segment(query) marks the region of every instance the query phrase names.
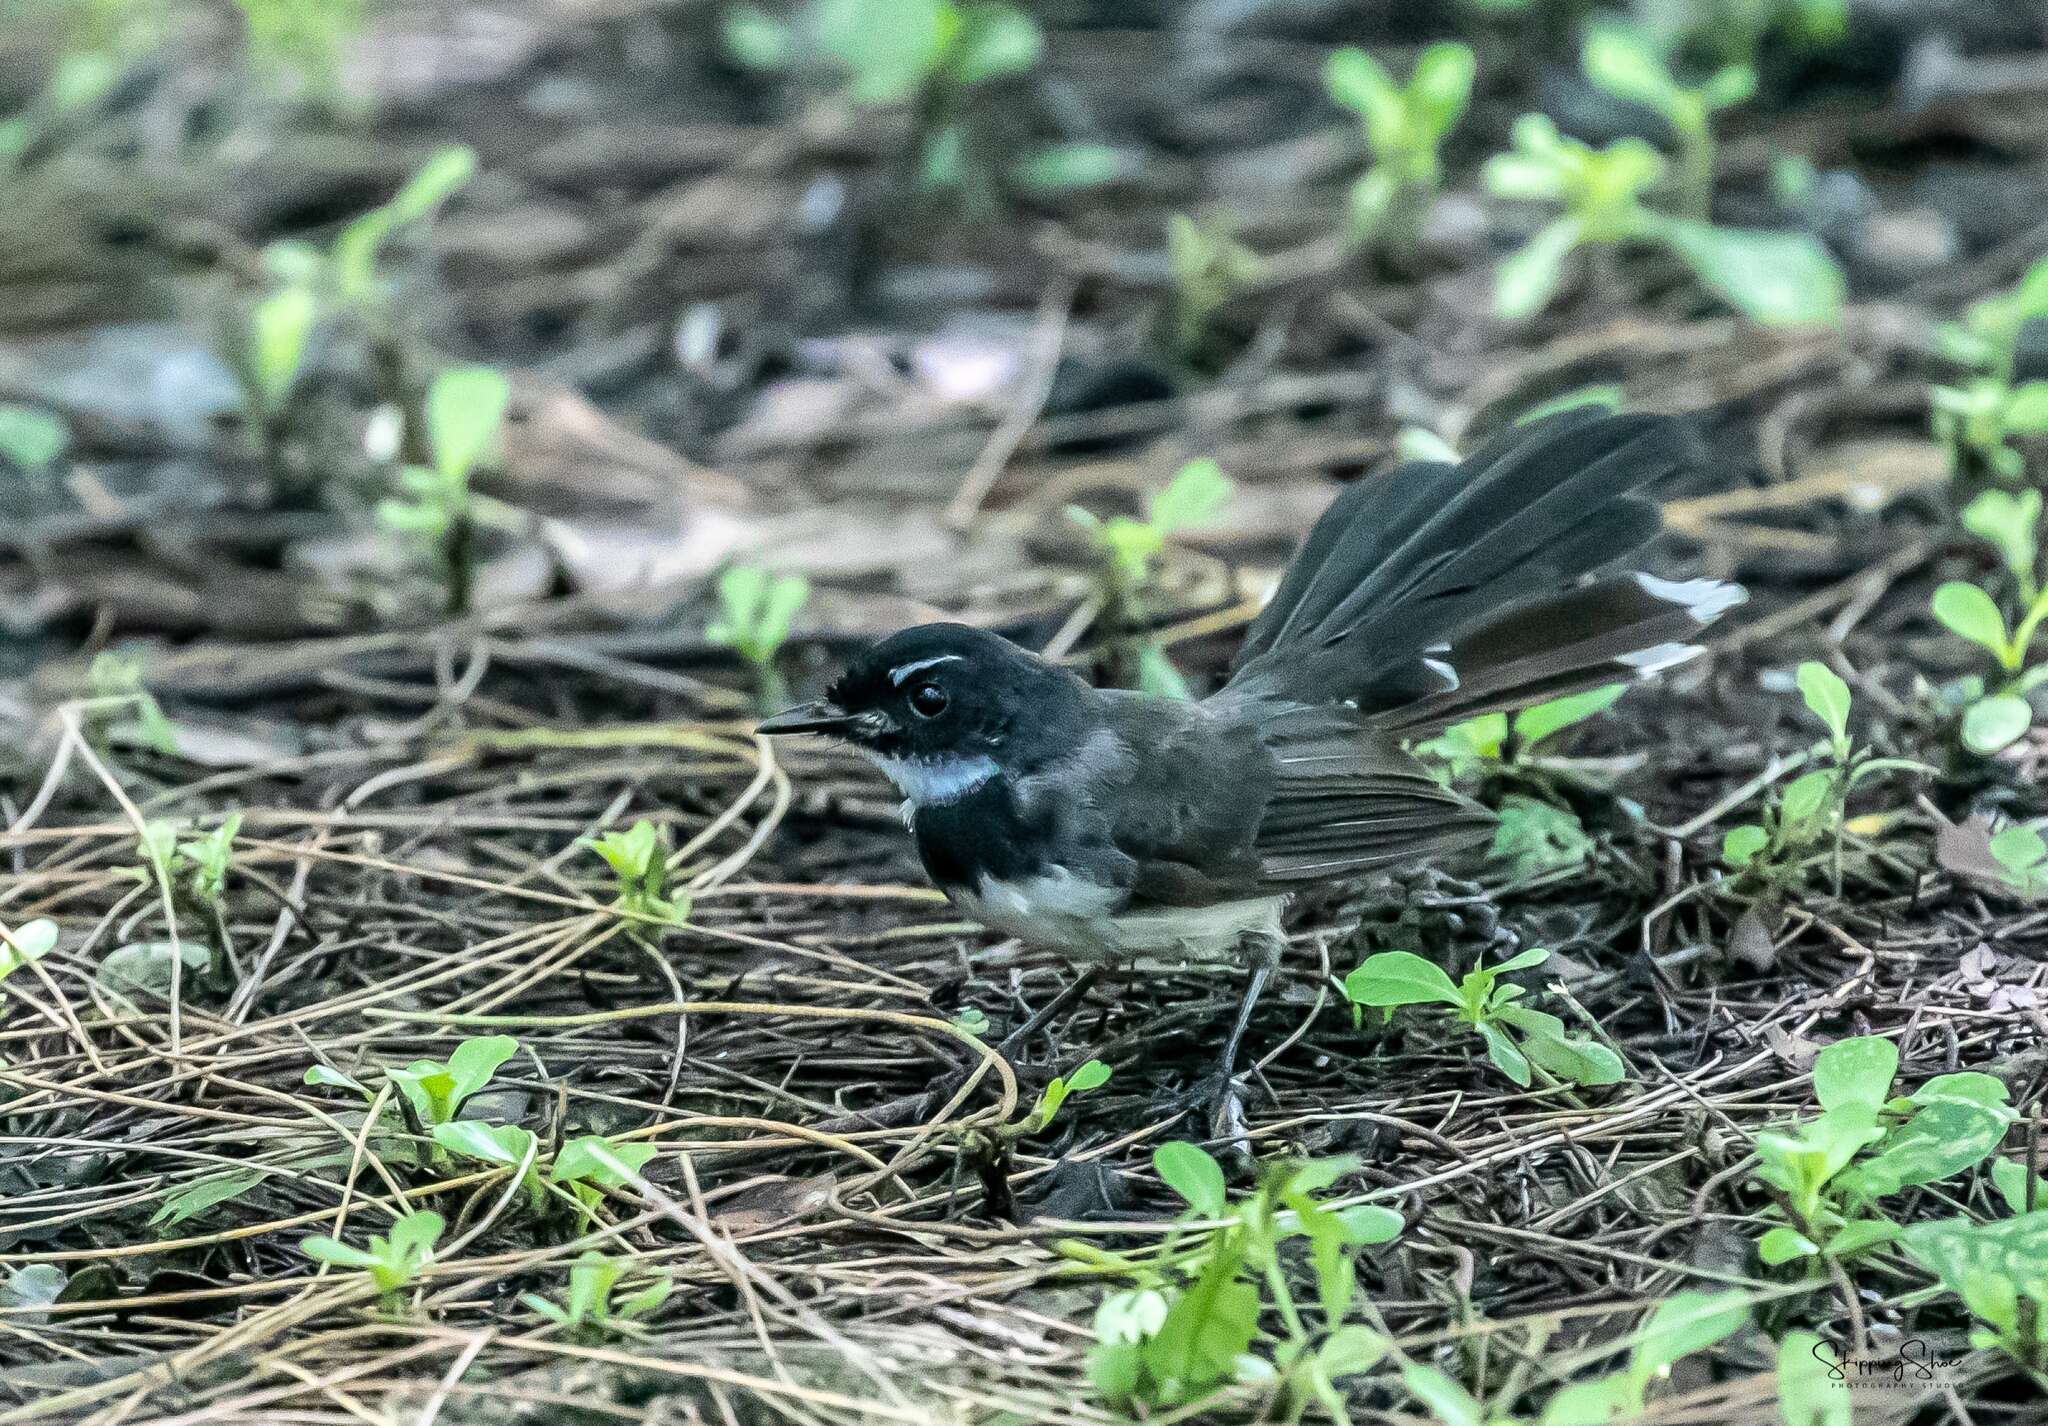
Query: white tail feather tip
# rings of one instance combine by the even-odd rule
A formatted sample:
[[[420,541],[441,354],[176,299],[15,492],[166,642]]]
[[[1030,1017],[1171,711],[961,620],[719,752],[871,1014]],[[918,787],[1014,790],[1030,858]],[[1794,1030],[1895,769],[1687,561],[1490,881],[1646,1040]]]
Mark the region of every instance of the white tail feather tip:
[[[1670,581],[1640,571],[1633,576],[1642,589],[1655,598],[1684,607],[1695,622],[1704,626],[1747,600],[1747,591],[1738,584],[1705,578],[1683,581]]]

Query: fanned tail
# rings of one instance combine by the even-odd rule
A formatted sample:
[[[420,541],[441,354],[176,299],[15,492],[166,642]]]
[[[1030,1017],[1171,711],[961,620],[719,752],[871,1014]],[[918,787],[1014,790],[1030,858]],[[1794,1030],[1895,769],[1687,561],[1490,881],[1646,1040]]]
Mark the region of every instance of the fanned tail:
[[[1642,547],[1661,528],[1657,507],[1642,491],[1698,461],[1698,448],[1674,419],[1645,415],[1613,416],[1578,409],[1502,434],[1458,466],[1417,462],[1346,490],[1323,515],[1243,644],[1229,685],[1233,690],[1308,704],[1351,703],[1375,725],[1404,734],[1422,733],[1480,713],[1516,707],[1611,682],[1646,677],[1698,654],[1697,632],[1746,597],[1738,585],[1709,580],[1674,582],[1636,571],[1588,579]]]

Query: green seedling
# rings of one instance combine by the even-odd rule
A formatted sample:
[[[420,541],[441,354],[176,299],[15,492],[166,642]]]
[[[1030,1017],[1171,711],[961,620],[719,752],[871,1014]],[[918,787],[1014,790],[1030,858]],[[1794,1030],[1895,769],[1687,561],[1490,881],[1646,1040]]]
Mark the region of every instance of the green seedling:
[[[1067,506],[1066,516],[1088,532],[1098,558],[1097,586],[1103,624],[1112,632],[1122,681],[1163,696],[1188,697],[1188,688],[1157,640],[1136,636],[1147,620],[1156,565],[1170,538],[1213,521],[1235,493],[1232,481],[1212,459],[1187,461],[1168,485],[1151,496],[1144,519],[1116,515],[1105,520],[1078,506]]]
[[[657,1145],[636,1143],[615,1143],[599,1135],[584,1135],[565,1144],[557,1153],[548,1182],[566,1188],[576,1200],[586,1230],[596,1219],[597,1211],[607,1192],[626,1186],[658,1153]]]
[[[2048,615],[2048,592],[2040,587],[2037,571],[2042,495],[2031,489],[2013,493],[2000,490],[1981,491],[1962,512],[1964,527],[1993,546],[2015,588],[2021,617],[2010,629],[1996,599],[1980,587],[1961,581],[1946,582],[1933,596],[1932,611],[1948,630],[1990,652],[1997,662],[2001,679],[1987,690],[1984,680],[1973,676],[1944,691],[1963,707],[1960,735],[1966,749],[1985,757],[1996,754],[2025,734],[2033,719],[2027,693],[2048,675],[2048,667],[2027,668],[2033,638],[2043,617]]]
[[[584,1252],[569,1269],[567,1294],[560,1305],[534,1293],[522,1294],[521,1302],[572,1336],[585,1341],[600,1341],[613,1336],[643,1333],[638,1320],[651,1315],[667,1300],[673,1286],[670,1274],[659,1272],[645,1284],[621,1296],[616,1292],[628,1266],[593,1250]]]
[[[370,1236],[367,1248],[357,1248],[325,1235],[310,1236],[301,1242],[301,1252],[316,1261],[333,1266],[367,1270],[378,1289],[384,1311],[393,1316],[400,1314],[403,1291],[434,1258],[433,1250],[444,1229],[444,1220],[437,1212],[421,1209],[406,1214],[393,1222],[388,1237]]]
[[[32,962],[40,960],[54,950],[59,938],[59,929],[54,921],[40,919],[22,923],[11,930],[0,923],[0,981]]]
[[[770,73],[825,73],[842,82],[848,99],[861,106],[910,108],[916,123],[915,179],[923,190],[955,194],[981,208],[991,200],[1000,139],[989,130],[979,92],[991,82],[1026,73],[1038,64],[1044,43],[1037,23],[1020,8],[990,0],[813,0],[793,22],[785,23],[752,4],[734,5],[724,13],[723,36],[726,53],[744,68]],[[1098,145],[1063,145],[1030,156],[1039,178],[1061,185],[1103,177],[1105,151]]]
[[[581,839],[579,844],[591,848],[607,862],[617,876],[618,898],[616,904],[621,911],[679,925],[689,914],[689,897],[672,895],[668,883],[669,872],[662,840],[651,822],[640,818],[625,832],[608,832],[599,837]]]
[[[1798,667],[1795,679],[1806,708],[1824,727],[1828,739],[1815,751],[1827,765],[1801,775],[1785,786],[1762,822],[1738,824],[1722,837],[1722,862],[1732,871],[1747,878],[1763,900],[1771,900],[1800,873],[1807,855],[1822,841],[1831,841],[1834,879],[1839,889],[1848,794],[1864,779],[1888,771],[1930,772],[1925,765],[1905,759],[1875,757],[1868,748],[1856,745],[1848,730],[1852,696],[1845,682],[1824,664],[1809,660]]]
[[[177,840],[170,860],[173,873],[183,875],[183,890],[195,904],[210,910],[218,909],[232,863],[234,842],[243,817],[237,812],[228,814],[212,831]]]
[[[390,294],[381,266],[384,248],[396,234],[427,221],[473,178],[477,168],[477,155],[466,146],[451,146],[434,153],[390,200],[357,216],[341,229],[323,263],[319,263],[336,302],[359,311],[387,306]],[[303,268],[305,260],[301,251],[285,258],[288,266]]]
[[[2013,1215],[2024,1215],[2048,1208],[2048,1180],[2037,1174],[2030,1173],[2025,1165],[2015,1160],[2001,1158],[1992,1160],[1990,1174],[1994,1188]]]
[[[795,618],[809,598],[809,582],[801,575],[779,576],[759,567],[743,565],[727,568],[717,582],[719,613],[705,628],[707,641],[734,650],[753,671],[757,704],[765,711],[773,711],[787,704],[787,690],[778,663],[779,652],[789,637]]]
[[[1940,1182],[1971,1169],[1994,1152],[2015,1117],[2004,1084],[1987,1074],[1966,1072],[1936,1076],[1906,1098],[1890,1095],[1899,1060],[1897,1046],[1880,1037],[1858,1037],[1827,1046],[1816,1059],[1812,1079],[1822,1114],[1757,1135],[1758,1177],[1771,1193],[1780,1223],[1764,1233],[1757,1246],[1766,1265],[1846,1258],[1896,1238],[1899,1225],[1875,1210],[1877,1202],[1907,1187]]]
[[[486,366],[449,369],[437,376],[427,393],[425,416],[432,465],[407,464],[398,472],[402,495],[381,500],[376,508],[379,520],[395,533],[424,547],[444,586],[448,613],[460,616],[471,611],[476,562],[476,525],[470,489],[471,476],[491,451],[510,401],[510,384],[502,373]]]
[[[1804,234],[1724,228],[1658,213],[1645,205],[1645,194],[1665,177],[1665,161],[1643,141],[1626,137],[1598,150],[1562,134],[1543,114],[1525,114],[1515,121],[1512,150],[1488,160],[1483,177],[1489,191],[1502,198],[1555,205],[1563,210],[1520,249],[1501,260],[1496,271],[1495,312],[1511,321],[1530,317],[1546,308],[1563,283],[1570,254],[1582,248],[1604,249],[1631,243],[1661,246],[1681,259],[1705,288],[1756,322],[1773,325],[1836,321],[1847,288],[1839,268],[1818,244]]]
[[[1312,1403],[1348,1421],[1340,1382],[1376,1367],[1392,1350],[1387,1338],[1349,1318],[1357,1296],[1355,1258],[1359,1249],[1395,1239],[1405,1226],[1399,1215],[1378,1206],[1330,1207],[1320,1196],[1358,1163],[1351,1157],[1269,1166],[1252,1192],[1230,1204],[1222,1168],[1195,1145],[1174,1141],[1155,1150],[1154,1167],[1163,1181],[1188,1204],[1181,1221],[1216,1225],[1178,1230],[1167,1238],[1155,1260],[1141,1262],[1082,1244],[1062,1244],[1064,1251],[1100,1269],[1135,1278],[1135,1286],[1109,1294],[1097,1309],[1088,1371],[1096,1390],[1113,1408],[1156,1412],[1194,1405],[1234,1382],[1262,1386],[1275,1396],[1275,1419],[1298,1420]],[[1313,1305],[1296,1301],[1283,1261],[1293,1240],[1305,1240],[1315,1291]],[[1278,1335],[1261,1331],[1267,1320],[1278,1321]]]
[[[1674,1364],[1731,1336],[1750,1322],[1750,1296],[1740,1291],[1713,1293],[1686,1291],[1663,1300],[1650,1311],[1632,1339],[1626,1365],[1616,1372],[1563,1386],[1548,1399],[1540,1418],[1540,1426],[1604,1426],[1608,1422],[1633,1420],[1646,1413],[1649,1388],[1668,1379]]]
[[[244,18],[249,47],[256,58],[268,67],[294,74],[311,92],[332,103],[342,98],[340,78],[344,53],[349,42],[361,32],[366,14],[366,0],[234,0]]]
[[[1989,851],[2005,878],[2017,893],[2030,899],[2048,893],[2048,844],[2036,828],[2025,824],[2015,824],[2003,828],[1989,839]]]
[[[2048,432],[2048,382],[2015,380],[2020,333],[2031,322],[2048,319],[2048,257],[2037,262],[2010,292],[1981,300],[1969,308],[1960,322],[1941,327],[1938,337],[1943,355],[1971,373],[1956,383],[1937,386],[1932,393],[1934,432],[1950,449],[1953,468],[1958,474],[1976,467],[2010,483],[2022,480],[2026,472],[2024,455],[2012,443],[2015,438]]]
[[[1055,1077],[1042,1092],[1033,1110],[1021,1123],[1018,1133],[1026,1135],[1042,1132],[1053,1122],[1063,1104],[1072,1095],[1091,1091],[1106,1083],[1111,1077],[1111,1068],[1101,1060],[1090,1059],[1077,1068],[1070,1077]]]
[[[536,1169],[539,1141],[531,1131],[516,1125],[495,1125],[476,1120],[459,1119],[434,1125],[430,1136],[437,1147],[459,1156],[511,1169],[518,1175],[530,1209],[538,1216],[546,1209],[548,1189]]]
[[[1197,367],[1213,363],[1212,330],[1217,315],[1233,300],[1256,287],[1266,278],[1266,261],[1225,230],[1220,219],[1204,223],[1176,212],[1167,220],[1167,254],[1171,293],[1167,340],[1182,360]]]
[[[1588,30],[1582,49],[1582,68],[1589,81],[1607,93],[1655,112],[1668,123],[1679,148],[1679,190],[1682,213],[1702,225],[1709,220],[1716,168],[1716,150],[1711,121],[1717,112],[1746,102],[1756,91],[1756,72],[1749,64],[1727,64],[1698,86],[1687,86],[1676,79],[1650,33],[1640,26],[1611,22],[1594,25]]]
[[[1468,108],[1477,64],[1471,49],[1463,44],[1437,43],[1423,50],[1406,85],[1399,84],[1379,61],[1362,49],[1349,46],[1332,54],[1325,67],[1325,87],[1332,101],[1359,114],[1372,160],[1370,168],[1349,190],[1347,232],[1354,245],[1379,243],[1399,250],[1413,246],[1441,187],[1441,146]]]
[[[421,1133],[432,1136],[441,1125],[455,1122],[464,1102],[489,1083],[497,1070],[517,1053],[519,1043],[509,1035],[469,1038],[457,1045],[445,1062],[420,1059],[405,1067],[385,1070],[387,1080],[397,1090]],[[312,1065],[304,1074],[306,1085],[344,1088],[373,1101],[372,1091],[355,1079],[323,1064]],[[437,1163],[446,1163],[438,1143],[432,1156]]]
[[[87,673],[96,726],[109,735],[117,734],[167,756],[177,753],[177,730],[153,695],[144,687],[142,662],[137,656],[110,649],[95,655]],[[132,720],[116,721],[107,716],[117,711],[133,712]]]
[[[63,419],[38,407],[9,402],[0,402],[0,460],[26,475],[46,472],[60,460],[70,444],[69,428]]]
[[[1549,958],[1546,950],[1529,949],[1493,967],[1477,967],[1455,984],[1443,969],[1420,956],[1404,951],[1382,952],[1369,957],[1338,986],[1353,1008],[1354,1024],[1361,1024],[1365,1007],[1381,1009],[1388,1021],[1396,1007],[1430,1004],[1449,1006],[1456,1020],[1480,1036],[1495,1067],[1518,1085],[1527,1088],[1536,1073],[1584,1086],[1612,1084],[1624,1077],[1624,1062],[1611,1048],[1590,1037],[1570,1035],[1560,1017],[1516,1003],[1526,992],[1525,987],[1501,979],[1506,974],[1535,967]]]
[[[1973,1348],[2002,1350],[2036,1377],[2037,1386],[2048,1388],[2048,1305],[2048,1211],[2033,1211],[2010,1218],[1979,1223],[1959,1218],[1914,1225],[1899,1233],[1905,1252],[1957,1297],[1981,1326],[1971,1332],[1970,1342]]]
[[[288,490],[295,481],[286,459],[286,440],[293,397],[299,385],[310,342],[319,318],[319,298],[310,286],[296,283],[280,287],[259,298],[242,318],[239,331],[227,335],[222,351],[242,388],[245,406],[251,416],[247,427],[275,487]]]
[[[269,1175],[264,1169],[237,1169],[207,1176],[170,1195],[149,1220],[148,1227],[167,1229],[174,1228],[216,1206],[238,1200],[262,1183]]]

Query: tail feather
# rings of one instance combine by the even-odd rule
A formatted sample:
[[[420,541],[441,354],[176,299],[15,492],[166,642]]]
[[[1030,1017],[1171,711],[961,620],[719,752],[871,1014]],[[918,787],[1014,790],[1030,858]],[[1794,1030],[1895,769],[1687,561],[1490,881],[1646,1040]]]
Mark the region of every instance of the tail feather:
[[[1349,702],[1389,729],[1418,732],[1459,718],[1657,670],[1697,650],[1686,640],[1743,597],[1738,587],[1706,581],[1676,584],[1632,573],[1581,586],[1581,580],[1646,544],[1661,526],[1655,505],[1638,492],[1694,462],[1696,449],[1677,423],[1667,418],[1572,411],[1500,436],[1459,466],[1416,464],[1344,492],[1320,520],[1241,650],[1230,686],[1309,703]]]

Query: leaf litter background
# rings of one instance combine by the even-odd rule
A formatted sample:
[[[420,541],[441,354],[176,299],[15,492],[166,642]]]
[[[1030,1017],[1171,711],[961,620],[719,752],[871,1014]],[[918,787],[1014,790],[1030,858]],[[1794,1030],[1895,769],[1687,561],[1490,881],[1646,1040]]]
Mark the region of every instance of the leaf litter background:
[[[1023,130],[1104,139],[1139,160],[1114,193],[942,221],[903,199],[901,125],[769,88],[718,60],[716,7],[648,0],[380,10],[347,52],[346,85],[368,108],[337,124],[243,82],[231,12],[191,6],[125,90],[0,207],[0,395],[61,411],[74,433],[62,480],[0,482],[0,918],[55,917],[60,946],[9,984],[0,1043],[0,1264],[64,1272],[62,1300],[0,1305],[1,1421],[1103,1420],[1081,1383],[1097,1286],[1066,1271],[1055,1240],[1144,1243],[1176,1209],[1149,1169],[1227,1024],[1237,980],[1209,969],[1114,978],[1069,1004],[1058,958],[975,934],[922,886],[885,786],[850,758],[752,740],[745,680],[705,639],[708,574],[732,557],[810,576],[815,592],[784,666],[800,692],[864,639],[922,617],[967,617],[1086,659],[1092,579],[1065,504],[1130,511],[1189,457],[1214,456],[1239,484],[1226,515],[1172,554],[1167,636],[1183,670],[1211,678],[1288,550],[1340,481],[1378,469],[1410,423],[1463,443],[1562,391],[1610,384],[1630,407],[1693,415],[1717,459],[1673,504],[1670,573],[1738,576],[1755,597],[1700,662],[1575,731],[1548,791],[1595,835],[1583,867],[1331,893],[1297,907],[1294,954],[1254,1024],[1253,1144],[1263,1154],[1361,1154],[1342,1190],[1406,1215],[1408,1234],[1366,1259],[1366,1290],[1412,1352],[1480,1385],[1544,1381],[1553,1360],[1517,1360],[1544,1320],[1599,1342],[1681,1287],[1760,1286],[1749,1136],[1807,1106],[1813,1053],[1845,1034],[1896,1033],[1908,1080],[1969,1067],[1997,1074],[2029,1115],[2042,1092],[2041,913],[2000,890],[1969,813],[2039,811],[2035,738],[1991,763],[1962,758],[1915,690],[1975,665],[1924,613],[1934,584],[1988,563],[1949,520],[1943,453],[1926,436],[1934,322],[2013,282],[2045,248],[2039,29],[1990,7],[1851,6],[1858,46],[1833,67],[1789,68],[1728,125],[1720,203],[1735,219],[1767,211],[1770,158],[1797,151],[1829,176],[1819,227],[1853,280],[1840,328],[1766,332],[1738,323],[1655,263],[1514,328],[1487,319],[1491,254],[1517,234],[1475,194],[1471,172],[1524,106],[1577,101],[1569,52],[1490,45],[1422,272],[1380,273],[1329,243],[1360,156],[1354,123],[1320,98],[1322,58],[1351,40],[1393,57],[1470,16],[1302,4],[1040,7],[1046,60],[1009,98]],[[398,267],[412,312],[442,351],[508,368],[516,401],[490,492],[531,518],[488,551],[477,617],[443,621],[358,521],[265,502],[208,329],[239,264],[272,238],[328,232],[455,139],[478,148],[481,175]],[[360,1073],[502,1028],[522,1045],[480,1106],[554,1142],[587,1131],[658,1145],[646,1191],[612,1200],[621,1239],[677,1285],[651,1339],[586,1347],[545,1331],[517,1295],[556,1288],[576,1250],[524,1219],[505,1179],[364,1156],[359,1102],[303,1083],[309,1064]],[[1415,1019],[1360,1032],[1330,986],[1373,948],[1414,949],[1455,968],[1530,945],[1632,1068],[1609,1090],[1516,1092],[1447,1027]],[[1838,893],[1821,878],[1764,916],[1714,892],[1721,833],[1815,731],[1789,688],[1807,657],[1850,678],[1860,739],[1943,768],[1875,784]],[[1166,285],[1165,216],[1229,212],[1247,243],[1297,260],[1222,315],[1219,360],[1195,377],[1140,359]],[[243,813],[214,970],[134,871],[141,819],[213,819]],[[299,1240],[379,1230],[407,1205],[435,1207],[451,1227],[408,1320],[381,1322],[354,1277],[316,1276]],[[667,829],[694,906],[687,929],[646,937],[611,913],[605,869],[575,839],[645,816]],[[1682,1370],[1653,1419],[1726,1422],[1771,1414],[1770,1340],[1753,1330]],[[90,653],[136,640],[175,747],[79,735]],[[1091,1055],[1115,1071],[988,1181],[961,1149]],[[1931,1394],[1873,1393],[1858,1419],[2029,1419],[2039,1409],[1984,1362]],[[1806,1304],[1822,1330],[1960,1330],[1846,1279]],[[31,90],[48,46],[24,24],[0,35],[0,74]],[[361,419],[362,376],[338,356],[316,388],[342,426]],[[167,1202],[226,1170],[262,1173],[221,1203]],[[1413,1403],[1378,1395],[1360,1419],[1415,1419]]]

